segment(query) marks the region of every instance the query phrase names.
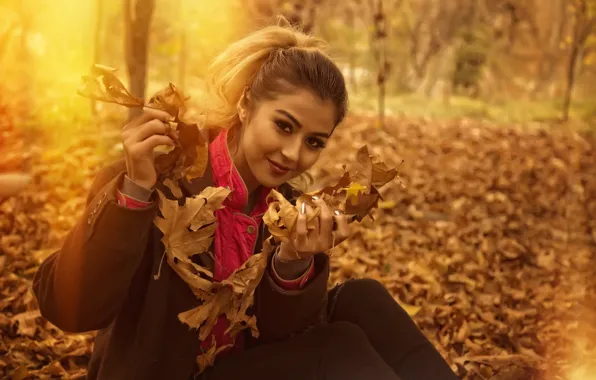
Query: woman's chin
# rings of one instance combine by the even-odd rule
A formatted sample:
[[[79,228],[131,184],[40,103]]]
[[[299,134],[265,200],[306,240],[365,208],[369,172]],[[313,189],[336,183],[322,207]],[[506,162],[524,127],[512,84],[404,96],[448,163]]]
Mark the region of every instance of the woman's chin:
[[[286,181],[285,177],[278,177],[270,175],[264,174],[266,175],[262,175],[257,178],[260,184],[265,187],[270,188],[276,188],[280,186],[282,184],[286,182]]]

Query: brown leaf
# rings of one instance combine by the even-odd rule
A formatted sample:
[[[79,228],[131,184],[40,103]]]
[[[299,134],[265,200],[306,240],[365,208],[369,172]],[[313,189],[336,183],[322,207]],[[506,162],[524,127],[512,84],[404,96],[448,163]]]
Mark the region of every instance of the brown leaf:
[[[371,156],[372,165],[372,169],[371,180],[372,185],[378,188],[382,187],[397,177],[398,173],[397,168],[390,168],[383,162],[382,162],[378,156]]]
[[[369,191],[372,184],[372,179],[373,167],[371,159],[366,144],[357,151],[356,158],[355,162],[354,162],[350,171],[352,171],[351,175],[352,181],[357,183],[365,187]]]
[[[186,110],[185,102],[191,97],[186,97],[181,90],[177,88],[174,84],[170,83],[167,87],[155,93],[150,99],[148,103],[149,107],[167,112],[173,117],[181,120],[183,117]]]
[[[282,196],[283,195],[274,189],[272,189],[267,199],[274,199],[269,204],[268,210],[266,212],[263,216],[263,221],[267,226],[271,234],[279,240],[282,241],[288,242],[293,228],[298,216],[298,209]]]
[[[90,74],[82,77],[83,83],[81,87],[77,92],[82,96],[104,102],[119,104],[128,107],[143,107],[144,103],[143,99],[137,98],[131,94],[119,80],[114,73],[116,69],[102,65],[96,64],[92,66]]]
[[[221,347],[217,348],[215,341],[215,337],[213,337],[211,347],[206,351],[196,357],[196,361],[198,365],[199,369],[199,374],[203,372],[207,368],[213,365],[216,357],[220,352],[232,346],[233,345],[225,345]]]
[[[222,208],[223,201],[227,198],[230,193],[230,189],[219,187],[206,187],[197,197],[205,203],[199,207],[190,224],[190,229],[197,232],[201,227],[217,222],[214,213],[217,210]]]
[[[171,192],[174,197],[178,199],[183,197],[183,195],[182,191],[178,185],[178,184],[174,182],[171,178],[166,178],[163,182],[163,183]]]
[[[214,211],[223,207],[222,203],[229,193],[229,189],[208,187],[195,197],[186,198],[186,202],[183,206],[179,205],[177,200],[168,200],[161,191],[157,189],[159,196],[159,207],[163,217],[155,217],[154,223],[163,234],[162,241],[166,250],[168,264],[188,283],[196,294],[201,294],[209,291],[211,286],[209,281],[201,278],[200,273],[212,278],[212,274],[201,266],[194,263],[191,258],[193,255],[206,253],[211,245],[216,227]]]
[[[18,314],[12,317],[11,322],[12,324],[16,324],[18,326],[16,331],[20,334],[26,336],[30,337],[34,337],[36,333],[38,325],[37,326],[36,319],[40,317],[40,310],[33,310]]]
[[[361,221],[372,209],[377,206],[380,196],[377,190],[373,186],[371,194],[361,194],[354,196],[350,196],[347,200],[345,206],[345,213],[349,215],[356,215],[357,220]]]
[[[170,178],[177,180],[186,176],[192,166],[192,176],[198,176],[202,175],[205,169],[207,161],[207,156],[206,152],[207,146],[206,142],[202,137],[197,125],[178,122],[177,127],[178,134],[179,134],[175,149],[166,154],[156,157],[155,162],[156,172],[166,178]],[[199,163],[196,159],[201,155]],[[196,148],[201,146],[201,149]]]

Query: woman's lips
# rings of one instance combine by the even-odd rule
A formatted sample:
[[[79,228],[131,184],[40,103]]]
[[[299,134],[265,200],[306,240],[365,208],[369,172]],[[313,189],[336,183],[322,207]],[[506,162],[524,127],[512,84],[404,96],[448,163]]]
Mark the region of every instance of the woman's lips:
[[[284,166],[273,161],[269,159],[268,158],[269,165],[272,172],[277,175],[283,175],[287,174],[290,170],[290,168]]]

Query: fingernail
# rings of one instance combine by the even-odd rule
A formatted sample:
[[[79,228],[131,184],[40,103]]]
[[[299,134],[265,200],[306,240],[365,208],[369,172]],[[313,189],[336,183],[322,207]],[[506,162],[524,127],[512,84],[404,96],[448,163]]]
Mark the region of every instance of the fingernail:
[[[312,196],[312,200],[316,201],[320,198],[318,196]]]
[[[301,214],[305,214],[306,212],[306,203],[303,202],[301,205]]]
[[[341,215],[343,213],[339,210],[334,210],[334,214],[337,216]]]

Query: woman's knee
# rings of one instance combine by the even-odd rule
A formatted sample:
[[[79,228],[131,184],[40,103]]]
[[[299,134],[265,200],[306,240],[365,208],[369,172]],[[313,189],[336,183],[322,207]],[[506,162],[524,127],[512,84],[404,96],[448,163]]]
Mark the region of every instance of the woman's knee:
[[[349,280],[342,284],[332,291],[330,299],[330,313],[332,313],[340,298],[344,304],[346,303],[363,306],[372,300],[381,299],[394,300],[384,285],[378,281],[373,279],[366,278],[362,279]]]
[[[397,319],[403,323],[411,319],[407,312],[400,306],[382,283],[373,279],[359,279],[355,280],[350,280],[339,286],[331,296],[329,308],[329,317],[331,321],[346,320],[359,324],[364,320],[368,321],[377,319],[384,317],[378,313],[392,316]]]
[[[345,290],[351,292],[361,294],[364,296],[372,294],[380,294],[385,295],[391,297],[391,296],[387,289],[383,284],[378,281],[374,279],[368,278],[361,279],[357,279],[348,281],[344,284]]]
[[[357,325],[351,322],[345,321],[339,321],[330,323],[325,326],[323,334],[327,341],[335,345],[339,344],[340,345],[357,346],[361,344],[368,343],[367,337],[364,331]]]

